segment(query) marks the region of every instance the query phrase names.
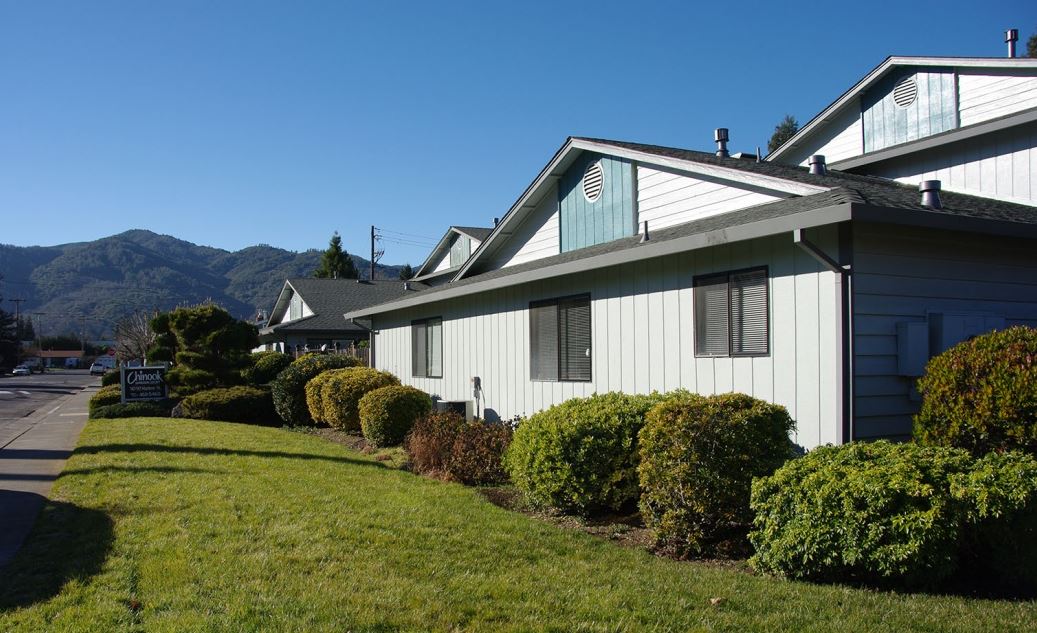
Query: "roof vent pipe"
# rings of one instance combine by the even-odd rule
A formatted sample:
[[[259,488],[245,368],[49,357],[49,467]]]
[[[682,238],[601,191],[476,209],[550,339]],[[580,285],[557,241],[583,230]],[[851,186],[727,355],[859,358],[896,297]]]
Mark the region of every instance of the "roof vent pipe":
[[[818,155],[811,155],[808,162],[809,166],[809,173],[817,175],[826,175],[827,171],[826,164],[826,160],[824,155],[816,154]]]
[[[498,226],[499,222],[500,219],[498,217],[494,217],[493,220],[493,225],[495,229]]]
[[[407,291],[411,290],[410,282],[408,281],[404,281],[403,287],[404,285],[404,290]]]
[[[937,180],[927,180],[921,182],[919,189],[922,194],[921,204],[926,207],[934,209],[942,209],[942,205],[940,197],[941,181]]]
[[[727,128],[717,128],[715,131],[715,141],[717,145],[716,156],[725,158],[729,157],[729,152],[727,148],[727,144],[729,140],[729,132]]]
[[[1005,41],[1008,46],[1008,58],[1014,58],[1016,55],[1016,43],[1018,40],[1018,29],[1008,29],[1005,33]]]
[[[649,221],[645,220],[642,222],[643,228],[640,240],[641,244],[642,243],[650,241],[650,237],[648,229],[648,222]]]

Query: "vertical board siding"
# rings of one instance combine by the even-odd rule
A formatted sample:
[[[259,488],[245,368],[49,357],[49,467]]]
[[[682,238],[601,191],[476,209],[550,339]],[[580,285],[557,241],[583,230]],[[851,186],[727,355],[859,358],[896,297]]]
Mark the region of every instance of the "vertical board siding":
[[[957,108],[954,73],[949,70],[930,69],[917,72],[913,69],[890,74],[862,96],[863,112],[864,152],[871,152],[956,128]],[[917,87],[916,97],[912,103],[903,107],[897,105],[893,99],[894,86],[901,80],[913,76]]]
[[[772,196],[722,184],[710,182],[668,171],[659,170],[639,164],[637,171],[638,226],[648,220],[650,231],[688,222],[777,200],[777,196]]]
[[[794,440],[807,448],[833,440],[840,413],[834,391],[838,389],[835,346],[839,304],[834,290],[836,274],[821,270],[815,261],[801,254],[787,235],[716,247],[557,278],[552,278],[376,317],[376,365],[399,376],[403,382],[448,400],[472,400],[472,377],[481,378],[484,416],[491,419],[527,416],[569,398],[613,391],[644,393],[682,388],[709,394],[737,390],[786,406],[799,425]],[[694,355],[693,278],[698,275],[767,265],[769,272],[771,354],[750,358],[698,358]],[[592,333],[591,382],[545,382],[529,380],[529,302],[590,293]],[[442,315],[445,356],[442,379],[416,378],[410,375],[410,321]],[[836,232],[828,229],[811,233],[811,239],[829,252],[837,252]]]
[[[634,231],[633,185],[632,164],[627,160],[586,152],[579,157],[562,177],[558,189],[559,205],[560,243],[561,253],[633,235]],[[593,203],[587,199],[583,191],[583,175],[588,166],[600,160],[604,175],[603,188],[598,198]]]
[[[1037,122],[928,150],[923,154],[882,162],[868,167],[869,173],[915,186],[923,180],[939,179],[943,189],[1037,206]]]
[[[912,418],[920,403],[910,395],[914,379],[898,376],[896,324],[900,322],[926,321],[929,312],[969,312],[988,313],[1004,317],[1007,324],[1037,325],[1037,247],[1030,241],[985,237],[956,233],[865,224],[854,228],[854,324],[856,437],[905,437],[911,434]]]
[[[860,101],[859,97],[845,106],[844,110],[832,120],[821,126],[819,130],[811,135],[807,145],[792,148],[779,162],[786,164],[808,165],[809,157],[814,154],[824,155],[829,164],[842,160],[858,156],[864,153],[863,136],[863,126]]]
[[[958,78],[960,111],[960,125],[966,126],[1037,107],[1037,71],[1030,69],[1011,70],[1012,75],[989,70],[973,72],[961,71]]]
[[[557,188],[551,188],[537,204],[530,216],[506,239],[497,252],[491,259],[487,269],[497,269],[515,265],[559,254],[559,217]]]

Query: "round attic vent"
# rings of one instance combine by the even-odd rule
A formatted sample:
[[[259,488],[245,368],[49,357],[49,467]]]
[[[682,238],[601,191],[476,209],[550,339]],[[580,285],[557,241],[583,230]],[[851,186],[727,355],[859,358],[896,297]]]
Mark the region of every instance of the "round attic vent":
[[[600,196],[603,189],[603,180],[604,178],[603,169],[599,160],[588,166],[583,177],[583,191],[584,195],[589,202],[595,202]]]
[[[910,76],[902,79],[895,84],[893,91],[893,99],[896,105],[900,107],[906,107],[912,104],[915,100],[917,96],[917,84],[914,77]]]

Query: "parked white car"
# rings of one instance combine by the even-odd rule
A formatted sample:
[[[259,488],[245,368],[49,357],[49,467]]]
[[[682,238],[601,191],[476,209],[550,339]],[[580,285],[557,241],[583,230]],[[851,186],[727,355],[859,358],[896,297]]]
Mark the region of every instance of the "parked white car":
[[[31,374],[30,368],[24,365],[17,365],[12,371],[12,375],[17,376],[27,376]]]
[[[103,364],[94,362],[90,367],[89,371],[90,375],[104,375],[108,368]]]

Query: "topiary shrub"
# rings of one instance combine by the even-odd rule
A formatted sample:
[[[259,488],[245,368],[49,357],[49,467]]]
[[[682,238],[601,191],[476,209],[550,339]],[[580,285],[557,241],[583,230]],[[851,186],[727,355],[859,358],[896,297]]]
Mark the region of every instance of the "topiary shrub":
[[[354,367],[333,374],[327,378],[320,392],[324,411],[323,418],[324,422],[335,428],[349,432],[361,432],[361,421],[359,411],[359,402],[368,393],[378,388],[401,384],[393,374],[366,367]]]
[[[92,418],[96,408],[121,403],[121,389],[120,385],[108,385],[100,388],[88,401],[88,412]]]
[[[417,473],[437,477],[470,485],[479,485],[501,483],[507,480],[507,474],[503,466],[503,455],[510,443],[513,432],[509,426],[476,420],[467,422],[455,412],[435,412],[419,419],[404,441],[404,447],[408,455],[411,468]]]
[[[742,554],[747,548],[746,537],[752,521],[750,495],[753,478],[768,475],[793,456],[793,446],[788,436],[795,424],[784,408],[743,394],[731,393],[705,397],[685,392],[661,403],[647,413],[645,425],[640,434],[641,461],[639,471],[642,492],[640,507],[646,526],[654,531],[657,549],[678,557],[697,556],[706,553],[728,555]]]
[[[276,414],[288,425],[307,425],[313,423],[306,404],[305,387],[307,382],[325,370],[358,366],[360,361],[350,356],[325,354],[309,354],[296,359],[271,382],[271,392]]]
[[[138,417],[169,417],[171,406],[167,400],[159,402],[142,402],[120,403],[96,407],[91,414],[92,419],[108,419]]]
[[[253,353],[250,359],[251,365],[242,370],[242,377],[247,384],[254,386],[266,385],[272,382],[280,372],[287,368],[293,361],[292,357],[281,352],[271,350]]]
[[[267,425],[277,424],[279,420],[274,410],[270,390],[246,386],[213,389],[197,393],[187,397],[181,402],[180,415],[185,418]]]
[[[990,451],[1022,450],[1037,455],[1037,328],[1013,327],[1002,331],[992,332],[962,343],[931,359],[927,365],[925,374],[918,382],[918,389],[922,396],[922,406],[914,421],[915,439],[923,444],[964,448],[978,457]]]
[[[121,372],[118,370],[110,370],[102,375],[101,384],[103,386],[109,386],[114,385],[119,386],[121,383]]]
[[[419,418],[428,414],[432,407],[432,401],[429,395],[414,387],[398,385],[389,385],[369,391],[360,400],[358,408],[364,439],[378,447],[394,446],[400,444]],[[330,384],[334,385],[334,378]]]
[[[504,465],[513,482],[533,504],[583,513],[609,508],[618,509],[637,500],[638,433],[644,422],[644,416],[662,397],[657,394],[648,396],[608,393],[584,398],[574,398],[535,414],[518,427],[504,457]]]
[[[347,370],[351,368],[335,369],[325,371],[319,374],[307,382],[305,388],[306,403],[310,416],[314,423],[319,424],[327,424],[324,412],[324,406],[323,389],[334,373]]]

